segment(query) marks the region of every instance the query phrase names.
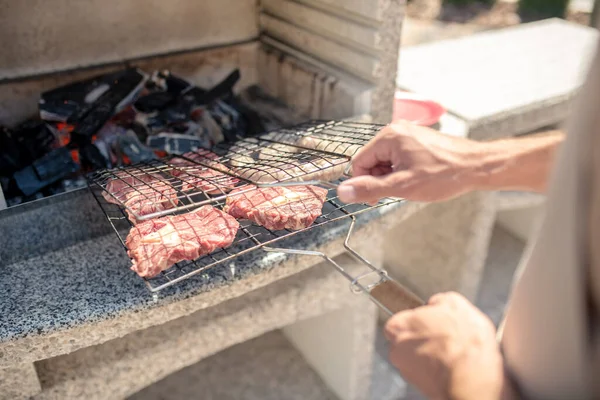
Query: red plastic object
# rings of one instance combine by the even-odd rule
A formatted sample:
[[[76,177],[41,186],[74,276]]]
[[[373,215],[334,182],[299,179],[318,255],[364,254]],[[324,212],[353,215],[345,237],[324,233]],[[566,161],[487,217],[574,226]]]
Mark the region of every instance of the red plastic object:
[[[413,93],[400,91],[395,94],[394,104],[393,121],[404,120],[410,121],[416,124],[424,126],[430,126],[435,125],[446,111],[440,104]]]

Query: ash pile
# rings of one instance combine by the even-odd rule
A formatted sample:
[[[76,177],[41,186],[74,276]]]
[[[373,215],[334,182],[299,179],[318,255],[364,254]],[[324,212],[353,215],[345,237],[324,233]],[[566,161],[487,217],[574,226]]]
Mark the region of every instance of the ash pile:
[[[241,75],[237,69],[211,89],[201,88],[167,71],[156,71],[149,75],[139,69],[131,68],[70,84],[42,93],[39,103],[39,115],[12,129],[0,127],[0,183],[9,207],[14,205],[86,186],[85,173],[99,169],[134,164],[173,154],[180,154],[201,148],[210,149],[217,143],[233,141],[240,137],[252,136],[283,126],[286,116],[279,118],[276,111],[285,107],[263,93],[256,87],[251,87],[238,95],[234,95],[234,88]],[[270,115],[258,114],[255,104],[267,104],[267,108],[274,110]]]

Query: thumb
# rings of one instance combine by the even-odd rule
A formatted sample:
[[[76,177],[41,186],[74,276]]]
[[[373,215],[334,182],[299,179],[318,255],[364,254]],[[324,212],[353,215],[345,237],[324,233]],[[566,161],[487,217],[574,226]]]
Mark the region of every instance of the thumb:
[[[367,202],[367,203],[378,200],[384,197],[392,196],[393,186],[387,177],[378,177],[367,175],[349,179],[340,184],[337,190],[338,198],[345,203]]]

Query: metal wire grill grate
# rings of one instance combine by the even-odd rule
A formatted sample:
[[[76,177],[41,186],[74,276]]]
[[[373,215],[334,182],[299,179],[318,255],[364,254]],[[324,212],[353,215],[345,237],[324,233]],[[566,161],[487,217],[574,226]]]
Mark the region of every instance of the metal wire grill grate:
[[[341,154],[325,153],[316,149],[303,148],[293,144],[274,141],[266,137],[240,139],[232,144],[222,144],[215,146],[212,150],[212,156],[206,152],[199,152],[189,153],[183,156],[187,161],[198,163],[206,167],[214,169],[226,174],[231,174],[255,184],[290,181],[291,180],[310,180],[316,177],[335,177],[339,178],[351,157]]]
[[[203,150],[163,160],[156,160],[124,168],[96,172],[87,178],[91,190],[124,247],[131,251],[138,243],[126,237],[144,229],[150,232],[143,243],[155,241],[180,246],[175,252],[183,252],[189,250],[182,242],[184,236],[188,235],[209,253],[191,261],[182,261],[161,272],[155,277],[145,279],[151,291],[157,291],[239,256],[322,225],[398,201],[393,199],[386,199],[374,206],[356,204],[346,205],[340,202],[332,190],[327,193],[321,213],[309,227],[296,230],[284,229],[272,230],[246,219],[239,220],[239,228],[234,238],[228,237],[224,247],[209,244],[211,235],[224,233],[207,230],[207,237],[200,238],[205,222],[188,222],[189,214],[200,212],[200,206],[210,205],[222,211],[228,198],[247,195],[256,189],[256,184],[293,182],[318,178],[329,182],[340,177],[349,160],[348,146],[363,146],[382,126],[369,124],[329,122],[304,124],[296,128],[275,131],[258,138],[247,138],[228,145],[217,146],[210,151]],[[283,207],[292,207],[286,215],[303,214],[303,198],[285,198]],[[152,238],[157,226],[168,223],[181,228],[167,228],[157,231],[161,236]],[[152,247],[152,251],[163,251],[166,245]],[[282,213],[279,205],[274,205],[274,213]],[[272,215],[272,210],[262,210],[263,215]],[[310,146],[306,145],[306,139],[314,140]],[[163,261],[169,257],[157,257]],[[341,151],[342,145],[348,145]]]
[[[384,125],[356,122],[348,122],[334,121],[320,122],[316,121],[298,125],[292,128],[282,129],[263,135],[262,138],[279,142],[340,155],[352,156],[374,136]]]
[[[375,206],[371,206],[360,204],[353,204],[347,205],[340,202],[335,195],[335,191],[333,190],[327,194],[327,198],[324,204],[322,214],[307,228],[292,231],[288,229],[274,231],[258,225],[248,220],[241,220],[239,229],[232,244],[226,248],[219,248],[209,254],[192,261],[183,261],[175,264],[152,279],[144,279],[151,291],[158,291],[213,267],[260,248],[271,245],[286,238],[294,236],[326,224],[347,218],[352,215],[357,215],[366,211],[397,202],[397,199],[385,199]],[[123,247],[127,250],[126,238],[133,226],[123,208],[113,203],[109,203],[104,197],[100,188],[96,187],[92,191],[101,208],[117,235]],[[220,210],[224,207],[225,201],[218,201],[211,204]]]

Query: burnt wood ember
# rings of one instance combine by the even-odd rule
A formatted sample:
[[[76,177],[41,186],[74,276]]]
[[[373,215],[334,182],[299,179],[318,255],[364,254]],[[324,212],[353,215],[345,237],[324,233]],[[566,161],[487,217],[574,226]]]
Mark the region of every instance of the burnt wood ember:
[[[51,151],[56,143],[56,139],[53,134],[42,121],[28,120],[15,128],[11,129],[0,127],[0,175],[9,176],[18,170],[30,165],[36,160]]]
[[[78,170],[79,166],[74,162],[69,151],[65,147],[54,150],[37,160],[31,165],[15,173],[13,177],[16,184],[20,190],[25,196],[29,196],[54,183]]]
[[[178,262],[186,260],[193,260],[222,248],[230,246],[235,238],[240,224],[231,216],[209,205],[206,205],[192,212],[180,215],[164,217],[143,222],[132,228],[126,240],[129,255],[133,262],[132,270],[142,277],[151,278]]]
[[[237,218],[248,219],[270,230],[280,230],[284,229],[297,230],[309,227],[321,213],[328,191],[323,188],[308,185],[301,186],[260,188],[240,194],[235,194],[248,189],[252,186],[243,186],[230,193],[224,211]]]
[[[30,120],[17,128],[0,130],[0,179],[7,203],[12,205],[65,191],[79,186],[64,182],[91,171],[153,161],[161,157],[184,154],[191,150],[210,149],[223,142],[233,142],[239,139],[260,134],[267,130],[261,110],[256,110],[244,94],[235,95],[233,89],[240,79],[240,71],[236,69],[210,89],[204,89],[165,70],[147,74],[135,68],[129,68],[64,85],[42,93],[38,104],[40,120]],[[183,182],[177,189],[190,193],[199,189],[210,195],[226,193],[238,184],[238,180],[230,177],[226,172],[232,172],[233,166],[226,163],[218,165],[221,173],[209,172],[204,168],[192,165],[182,166],[185,173],[177,178]],[[62,146],[70,152],[71,160],[65,160],[63,173],[49,179],[37,175],[37,168],[34,164],[48,153]],[[60,151],[39,162],[43,164],[66,157],[65,151]]]
[[[59,121],[79,125],[82,135],[90,135],[94,133],[115,113],[131,102],[143,87],[145,75],[138,70],[132,68],[94,77],[90,79],[62,86],[42,94],[39,103],[40,114],[41,118],[47,121]]]

